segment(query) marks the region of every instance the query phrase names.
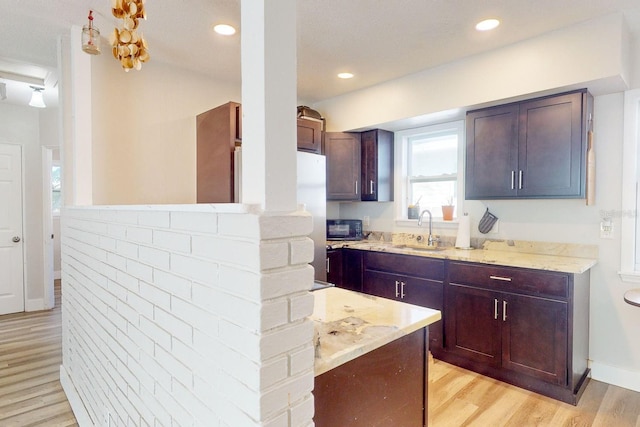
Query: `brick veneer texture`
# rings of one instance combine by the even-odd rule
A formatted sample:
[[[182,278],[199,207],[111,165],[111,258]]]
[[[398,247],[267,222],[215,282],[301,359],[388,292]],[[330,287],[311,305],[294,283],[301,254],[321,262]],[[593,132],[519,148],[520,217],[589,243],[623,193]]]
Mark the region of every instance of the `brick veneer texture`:
[[[174,426],[312,426],[313,406],[313,323],[307,319],[313,308],[313,297],[308,291],[313,280],[313,269],[308,264],[313,256],[313,242],[307,237],[313,222],[307,214],[298,212],[287,215],[267,215],[254,209],[226,208],[214,204],[207,207],[105,207],[67,208],[62,215],[63,368],[94,425],[109,425]]]

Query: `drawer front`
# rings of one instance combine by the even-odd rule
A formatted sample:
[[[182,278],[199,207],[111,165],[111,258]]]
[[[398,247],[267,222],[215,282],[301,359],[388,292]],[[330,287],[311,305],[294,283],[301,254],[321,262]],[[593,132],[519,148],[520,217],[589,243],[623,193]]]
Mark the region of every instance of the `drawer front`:
[[[563,298],[567,298],[569,291],[569,274],[561,273],[496,266],[450,262],[449,267],[449,282],[454,283],[475,285],[507,292],[513,292],[539,296],[549,296]]]
[[[367,269],[383,271],[422,278],[441,281],[444,280],[444,260],[437,260],[424,257],[374,252],[365,252],[364,268]]]

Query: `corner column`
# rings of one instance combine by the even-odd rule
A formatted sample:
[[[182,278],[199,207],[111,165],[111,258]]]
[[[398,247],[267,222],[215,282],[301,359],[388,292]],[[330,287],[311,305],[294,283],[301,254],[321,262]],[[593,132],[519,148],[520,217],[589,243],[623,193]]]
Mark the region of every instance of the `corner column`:
[[[296,209],[296,89],[296,0],[242,0],[241,6],[242,18],[242,47],[241,52],[242,72],[243,147],[242,170],[243,194],[241,203],[260,204],[265,211],[280,212],[290,212]]]

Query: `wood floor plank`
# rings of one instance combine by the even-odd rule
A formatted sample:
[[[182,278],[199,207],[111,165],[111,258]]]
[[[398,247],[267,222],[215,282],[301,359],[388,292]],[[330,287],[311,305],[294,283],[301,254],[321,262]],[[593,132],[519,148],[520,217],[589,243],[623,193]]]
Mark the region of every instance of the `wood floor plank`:
[[[594,380],[590,381],[578,405],[574,406],[504,383],[465,370],[438,360],[429,362],[429,426],[434,427],[457,427],[461,426],[486,427],[514,427],[529,426],[562,427],[640,427],[640,393],[628,390]]]
[[[8,418],[23,414],[32,411],[38,410],[39,408],[67,401],[66,396],[61,389],[57,389],[47,394],[43,394],[2,407],[0,407],[0,418]]]
[[[16,360],[11,363],[5,368],[0,368],[0,378],[4,378],[7,376],[16,374],[26,370],[29,370],[43,368],[47,366],[55,365],[58,370],[62,362],[62,353],[57,352],[55,353],[47,353],[45,357],[38,355],[38,357],[22,360]]]
[[[444,408],[440,407],[440,411],[431,418],[431,422],[435,425],[445,427],[455,427],[464,425],[473,414],[478,411],[478,407],[463,399],[454,398],[450,400]]]
[[[592,426],[599,407],[609,386],[599,381],[591,380],[577,406],[566,404],[560,405],[558,410],[551,421],[551,425],[563,426],[582,427]]]
[[[501,383],[496,388],[493,394],[481,405],[476,413],[468,421],[465,425],[481,427],[488,426],[505,426],[509,425],[508,421],[512,416],[518,412],[525,401],[526,391]]]
[[[62,338],[61,330],[60,281],[56,281],[55,287],[56,297],[56,307],[51,310],[36,312],[22,313],[0,316],[0,426],[33,427],[69,427],[78,425],[59,381],[59,368],[62,362],[61,342]]]
[[[438,411],[443,410],[442,406],[448,405],[455,397],[459,393],[475,378],[480,375],[469,371],[449,366],[449,372],[441,376],[438,380],[429,385],[432,389],[437,390],[437,393],[433,394],[429,403],[430,408],[437,413]]]
[[[69,403],[66,401],[38,407],[29,412],[2,419],[2,426],[18,426],[22,427],[43,426],[49,426],[51,420],[57,418],[62,412],[71,411]]]
[[[7,406],[42,395],[61,390],[59,382],[53,381],[32,387],[19,390],[12,393],[4,394],[2,395],[0,407],[0,412],[6,406]]]
[[[604,426],[636,427],[638,420],[638,416],[640,413],[640,399],[637,398],[637,393],[632,391],[617,387],[609,387],[604,397],[594,420],[594,426]]]
[[[528,426],[550,426],[552,418],[553,418],[558,407],[558,402],[557,402],[534,393],[532,393],[518,409],[518,411],[508,419],[507,425]]]

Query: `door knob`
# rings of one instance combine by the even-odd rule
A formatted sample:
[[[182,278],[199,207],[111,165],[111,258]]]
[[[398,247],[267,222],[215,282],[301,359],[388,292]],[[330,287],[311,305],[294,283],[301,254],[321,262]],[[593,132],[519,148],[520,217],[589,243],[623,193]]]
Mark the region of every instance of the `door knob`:
[[[21,238],[20,240],[20,237],[16,236],[15,235],[12,239],[13,242],[16,243],[20,242]]]

